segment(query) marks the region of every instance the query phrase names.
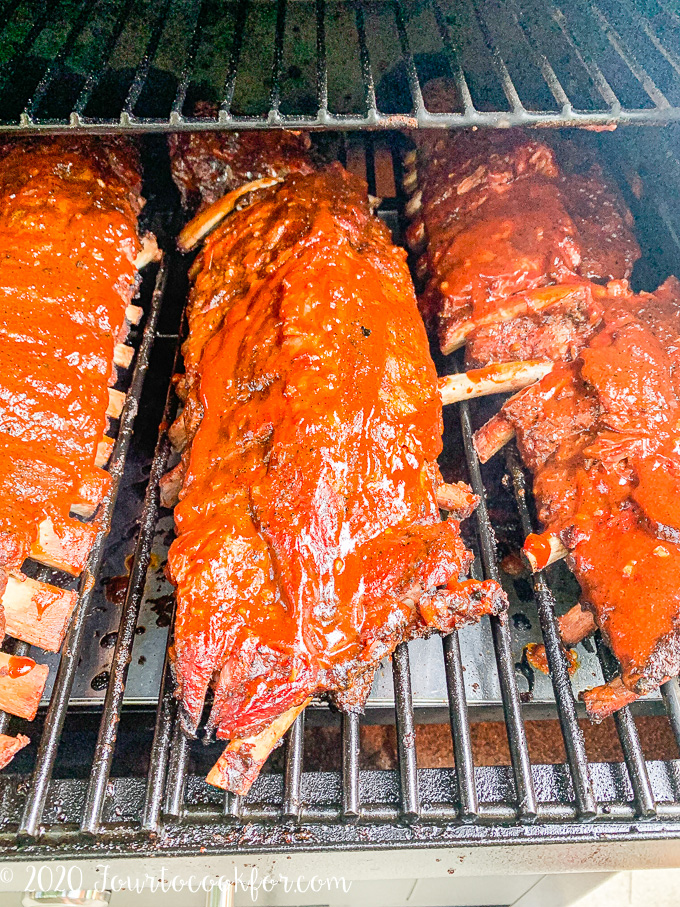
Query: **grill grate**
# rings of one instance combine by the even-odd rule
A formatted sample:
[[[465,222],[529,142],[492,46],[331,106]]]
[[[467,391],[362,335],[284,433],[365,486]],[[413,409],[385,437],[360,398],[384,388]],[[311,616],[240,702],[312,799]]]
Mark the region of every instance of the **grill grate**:
[[[12,132],[125,130],[240,129],[280,126],[333,129],[473,126],[659,124],[680,120],[680,18],[670,4],[656,0],[643,5],[632,0],[578,0],[563,7],[538,0],[472,0],[455,5],[444,0],[290,0],[164,0],[156,5],[144,0],[99,0],[95,2],[8,0],[0,10],[0,130]],[[434,74],[453,76],[460,98],[456,109],[434,112],[425,106],[420,85]],[[213,99],[215,116],[194,117],[195,98]]]
[[[632,709],[623,709],[615,721],[624,761],[610,764],[588,762],[567,666],[557,633],[550,572],[535,576],[534,587],[566,753],[565,765],[540,765],[530,762],[508,624],[494,618],[492,632],[511,757],[510,766],[475,766],[459,637],[455,633],[441,641],[455,763],[452,769],[418,768],[409,647],[400,646],[393,659],[398,770],[368,771],[360,767],[359,718],[351,715],[341,717],[341,768],[335,772],[305,770],[303,715],[287,735],[283,773],[262,774],[247,798],[225,795],[206,784],[196,766],[202,746],[189,741],[180,732],[167,658],[162,672],[153,736],[148,742],[148,770],[139,776],[119,772],[113,754],[126,711],[123,700],[128,666],[159,514],[158,482],[166,466],[170,447],[164,427],[171,422],[176,402],[169,389],[137,531],[128,589],[120,613],[118,634],[92,762],[85,777],[54,778],[56,753],[65,743],[64,722],[78,710],[69,707],[69,693],[78,660],[87,599],[83,599],[72,625],[32,776],[0,775],[0,855],[63,857],[68,855],[193,853],[214,851],[381,847],[541,841],[594,842],[605,836],[626,839],[677,837],[680,830],[680,762],[645,761]],[[186,261],[170,253],[158,274],[131,386],[129,409],[124,417],[114,456],[114,474],[119,477],[153,340],[178,346],[177,324],[180,312],[166,312],[171,291],[182,297]],[[471,483],[482,501],[475,518],[483,574],[498,577],[494,533],[485,501],[485,479],[471,443],[473,410],[465,403],[459,407],[461,432]],[[656,160],[665,161],[657,193],[645,183],[645,206],[660,205],[670,186],[680,185],[680,167],[671,155],[673,134],[662,134],[661,140],[635,146],[623,138],[615,147],[631,156],[623,171],[639,170],[645,160],[651,173],[660,170]],[[506,463],[524,534],[533,529],[523,473],[512,450]],[[680,698],[677,680],[664,685],[663,697],[676,740],[680,743]],[[369,186],[376,188],[374,137],[363,137]],[[671,262],[678,262],[677,224],[661,211],[660,222],[667,221]],[[598,645],[604,676],[612,669],[607,649]],[[0,716],[0,726],[6,731],[7,716]],[[345,141],[344,154],[357,148]]]

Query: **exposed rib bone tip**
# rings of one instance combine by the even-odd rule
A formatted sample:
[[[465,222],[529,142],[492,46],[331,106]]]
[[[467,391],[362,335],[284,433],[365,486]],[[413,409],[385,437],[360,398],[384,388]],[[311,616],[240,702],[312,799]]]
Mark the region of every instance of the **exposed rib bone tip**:
[[[557,535],[548,533],[544,534],[532,534],[528,536],[523,549],[523,553],[529,564],[533,574],[567,557],[569,552]]]
[[[114,348],[114,365],[119,368],[126,369],[130,366],[134,357],[134,348],[123,343],[117,343]]]
[[[177,244],[179,251],[189,251],[196,247],[202,239],[215,229],[235,208],[238,200],[252,192],[271,187],[281,182],[283,178],[277,177],[257,180],[245,184],[230,192],[215,202],[189,222],[181,232],[178,238]]]
[[[412,218],[421,208],[422,202],[422,190],[417,190],[405,205],[405,213],[408,218]]]
[[[553,362],[533,361],[499,363],[483,368],[444,377],[438,382],[443,405],[456,403],[467,399],[501,393],[511,393],[524,388],[539,380],[552,370]]]
[[[269,755],[277,745],[283,736],[311,700],[307,699],[300,705],[291,708],[273,720],[271,724],[258,734],[245,738],[231,740],[215,765],[210,771],[206,779],[209,784],[239,795],[246,795]]]

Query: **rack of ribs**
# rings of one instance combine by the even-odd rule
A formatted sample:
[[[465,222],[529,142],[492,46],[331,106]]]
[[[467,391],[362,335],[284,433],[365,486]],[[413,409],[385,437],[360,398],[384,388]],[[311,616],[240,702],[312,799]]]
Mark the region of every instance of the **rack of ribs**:
[[[110,420],[120,416],[125,395],[113,389],[117,368],[129,367],[134,350],[124,343],[130,322],[139,322],[141,309],[131,303],[137,292],[139,268],[157,254],[153,236],[139,237],[136,220],[142,205],[139,165],[134,147],[123,140],[78,140],[54,138],[0,143],[0,398],[0,594],[2,598],[2,632],[51,652],[60,649],[77,594],[31,578],[21,571],[26,558],[77,577],[83,571],[98,529],[96,520],[88,522],[107,493],[111,480],[104,468],[114,442],[107,435]],[[36,713],[49,668],[30,659],[0,653],[0,709],[31,719]],[[19,747],[2,741],[2,763]]]
[[[186,404],[172,435],[183,452],[175,478],[181,486],[175,517],[177,536],[169,552],[169,569],[177,594],[173,655],[184,730],[195,734],[209,687],[214,693],[207,729],[230,743],[207,780],[235,793],[246,793],[272,748],[312,697],[326,696],[345,711],[362,709],[378,663],[404,641],[436,631],[445,633],[506,607],[505,595],[494,582],[465,579],[472,559],[459,534],[459,521],[476,503],[465,485],[443,485],[436,461],[441,448],[442,416],[436,376],[403,251],[393,246],[387,228],[372,214],[365,184],[335,164],[316,172],[296,174],[251,194],[250,204],[215,227],[193,264],[188,313],[189,333],[183,348],[186,372],[177,387]],[[207,220],[200,218],[181,233],[184,247],[196,244]],[[454,511],[443,522],[439,506]]]
[[[632,218],[617,187],[606,176],[594,153],[566,139],[546,139],[528,130],[517,130],[465,131],[443,136],[426,132],[416,135],[417,150],[407,155],[404,185],[410,196],[406,212],[413,218],[407,234],[411,247],[421,255],[416,269],[427,284],[420,298],[422,313],[437,334],[444,354],[465,346],[467,366],[481,366],[500,361],[572,358],[596,327],[602,315],[597,285],[629,278],[640,251],[632,231]],[[429,86],[430,94],[449,90],[446,82]]]
[[[589,715],[599,720],[680,672],[680,282],[670,277],[654,294],[629,295],[609,302],[601,329],[572,362],[559,365],[538,382],[508,400],[497,415],[474,438],[482,461],[498,447],[493,437],[507,425],[515,435],[522,459],[534,474],[534,493],[544,534],[529,536],[524,550],[536,570],[565,555],[582,589],[581,603],[560,619],[564,643],[572,645],[599,628],[622,668],[618,678],[583,694]]]
[[[421,304],[446,353],[464,345],[469,372],[442,378],[440,389],[445,403],[482,395],[521,390],[475,435],[475,445],[483,463],[515,436],[524,462],[534,473],[534,491],[545,533],[528,537],[523,551],[534,571],[566,557],[582,587],[582,602],[559,619],[563,643],[570,647],[599,628],[621,665],[620,677],[584,695],[589,715],[599,720],[680,672],[678,560],[680,525],[671,505],[680,468],[677,455],[678,407],[676,388],[679,284],[672,278],[653,294],[633,294],[626,283],[640,252],[630,228],[632,219],[616,189],[606,181],[597,160],[567,140],[545,142],[519,130],[504,133],[468,133],[445,138],[424,136],[408,159],[405,186],[410,195],[411,243],[421,251],[420,272],[427,281]],[[529,653],[533,664],[545,668],[543,646]]]

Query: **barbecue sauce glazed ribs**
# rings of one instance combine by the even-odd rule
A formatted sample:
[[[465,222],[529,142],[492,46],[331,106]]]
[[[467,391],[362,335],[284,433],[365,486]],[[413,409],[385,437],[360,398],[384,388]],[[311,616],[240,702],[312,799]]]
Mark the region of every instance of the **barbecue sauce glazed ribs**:
[[[466,365],[473,367],[496,361],[572,358],[594,332],[603,312],[587,286],[591,280],[601,283],[629,278],[640,251],[632,231],[632,217],[617,189],[606,178],[594,154],[570,141],[552,138],[550,144],[526,130],[494,131],[461,132],[450,136],[417,135],[417,194],[410,202],[413,219],[408,232],[410,245],[422,253],[418,269],[427,282],[419,301],[423,315],[438,337],[445,354],[466,343]],[[540,287],[580,284],[585,288],[580,304],[546,303]]]
[[[310,696],[327,694],[343,709],[362,708],[378,662],[403,641],[435,631],[447,632],[507,606],[497,584],[465,579],[473,557],[461,541],[458,521],[441,519],[435,495],[441,480],[436,460],[441,449],[442,417],[435,372],[402,249],[393,247],[387,228],[371,213],[365,184],[335,164],[315,173],[289,176],[283,183],[258,194],[248,207],[231,215],[208,238],[193,266],[182,387],[183,483],[175,515],[177,536],[169,552],[169,571],[177,589],[174,660],[185,730],[195,733],[209,686],[215,691],[209,726],[223,740],[255,734]]]
[[[672,277],[653,294],[627,294],[607,301],[602,328],[573,362],[556,366],[550,374],[505,403],[501,415],[514,427],[522,459],[534,474],[534,491],[541,521],[548,533],[557,534],[569,551],[569,562],[582,588],[582,605],[591,609],[607,642],[621,666],[621,682],[633,693],[643,695],[680,672],[680,282]],[[598,703],[585,696],[589,711],[597,717]]]
[[[110,477],[95,465],[98,444],[107,430],[108,387],[115,381],[113,344],[125,338],[125,311],[137,290],[138,275],[135,260],[142,247],[137,231],[137,217],[142,204],[139,163],[134,146],[123,140],[79,140],[53,138],[0,143],[0,388],[0,584],[3,592],[9,574],[18,570],[47,525],[58,539],[76,573],[81,571],[95,535],[96,525],[77,522],[68,515],[72,506],[84,502],[96,508],[109,487]]]

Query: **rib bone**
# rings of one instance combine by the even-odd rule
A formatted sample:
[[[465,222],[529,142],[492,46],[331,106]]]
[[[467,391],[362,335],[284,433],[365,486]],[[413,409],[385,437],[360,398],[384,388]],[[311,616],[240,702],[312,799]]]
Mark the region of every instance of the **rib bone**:
[[[138,325],[139,324],[144,313],[143,308],[134,304],[130,304],[126,307],[125,314],[127,321],[134,325]]]
[[[40,563],[76,576],[82,572],[93,544],[97,529],[94,525],[82,523],[76,520],[68,519],[56,521],[48,517],[40,523],[38,540],[32,545],[30,554],[32,558]]]
[[[106,412],[107,416],[113,419],[118,419],[122,412],[125,403],[126,395],[125,393],[110,387],[108,391],[109,396],[109,400]]]
[[[207,776],[207,783],[239,795],[246,795],[269,755],[275,748],[297,717],[309,703],[308,699],[300,705],[293,707],[275,719],[265,730],[251,737],[231,741]]]
[[[530,360],[517,362],[496,363],[486,367],[444,377],[439,380],[439,391],[444,405],[455,403],[468,399],[500,393],[511,393],[529,386],[542,378],[552,370],[554,363],[547,361]]]
[[[147,233],[142,238],[142,248],[135,260],[135,267],[140,270],[150,263],[160,259],[161,253],[157,244],[156,238],[152,233]]]
[[[607,683],[579,693],[579,697],[585,704],[588,716],[595,722],[599,722],[609,717],[625,706],[637,700],[639,696],[624,685],[621,677],[617,676]]]
[[[469,517],[476,507],[479,501],[477,495],[473,494],[467,485],[463,482],[455,484],[444,483],[437,488],[436,493],[437,504],[440,509],[455,514],[456,518],[461,520]]]
[[[99,468],[104,468],[107,464],[113,451],[114,443],[113,439],[105,436],[99,443],[97,449],[95,460],[95,466]]]
[[[114,348],[114,363],[118,368],[127,369],[131,364],[134,354],[134,348],[123,343],[117,343]]]
[[[6,631],[8,635],[48,651],[56,652],[60,649],[70,617],[77,599],[77,592],[61,589],[46,583],[42,583],[21,574],[9,576],[2,602],[6,623]]]
[[[0,769],[4,769],[12,760],[15,755],[23,748],[30,743],[30,738],[19,733],[15,738],[9,735],[0,734]]]
[[[245,184],[230,192],[215,202],[189,222],[180,233],[177,243],[179,249],[186,252],[196,247],[202,239],[218,226],[220,222],[234,210],[238,201],[244,196],[252,192],[271,187],[281,182],[283,178],[267,178],[253,181]]]
[[[566,557],[569,553],[567,548],[562,543],[558,536],[550,533],[538,534],[531,533],[527,538],[524,545],[523,553],[529,563],[532,573],[535,573]]]
[[[28,658],[19,659],[15,656],[0,652],[0,709],[22,718],[32,721],[35,717],[49,672],[48,666],[39,664]]]
[[[448,354],[462,347],[472,332],[482,327],[512,320],[522,315],[540,312],[574,295],[584,296],[591,288],[581,284],[568,284],[564,285],[542,287],[514,295],[502,306],[487,314],[479,317],[461,322],[451,335],[448,344],[442,350],[443,354]]]
[[[515,436],[515,430],[513,425],[501,412],[494,416],[475,433],[473,440],[475,448],[481,462],[485,463],[508,443]]]

